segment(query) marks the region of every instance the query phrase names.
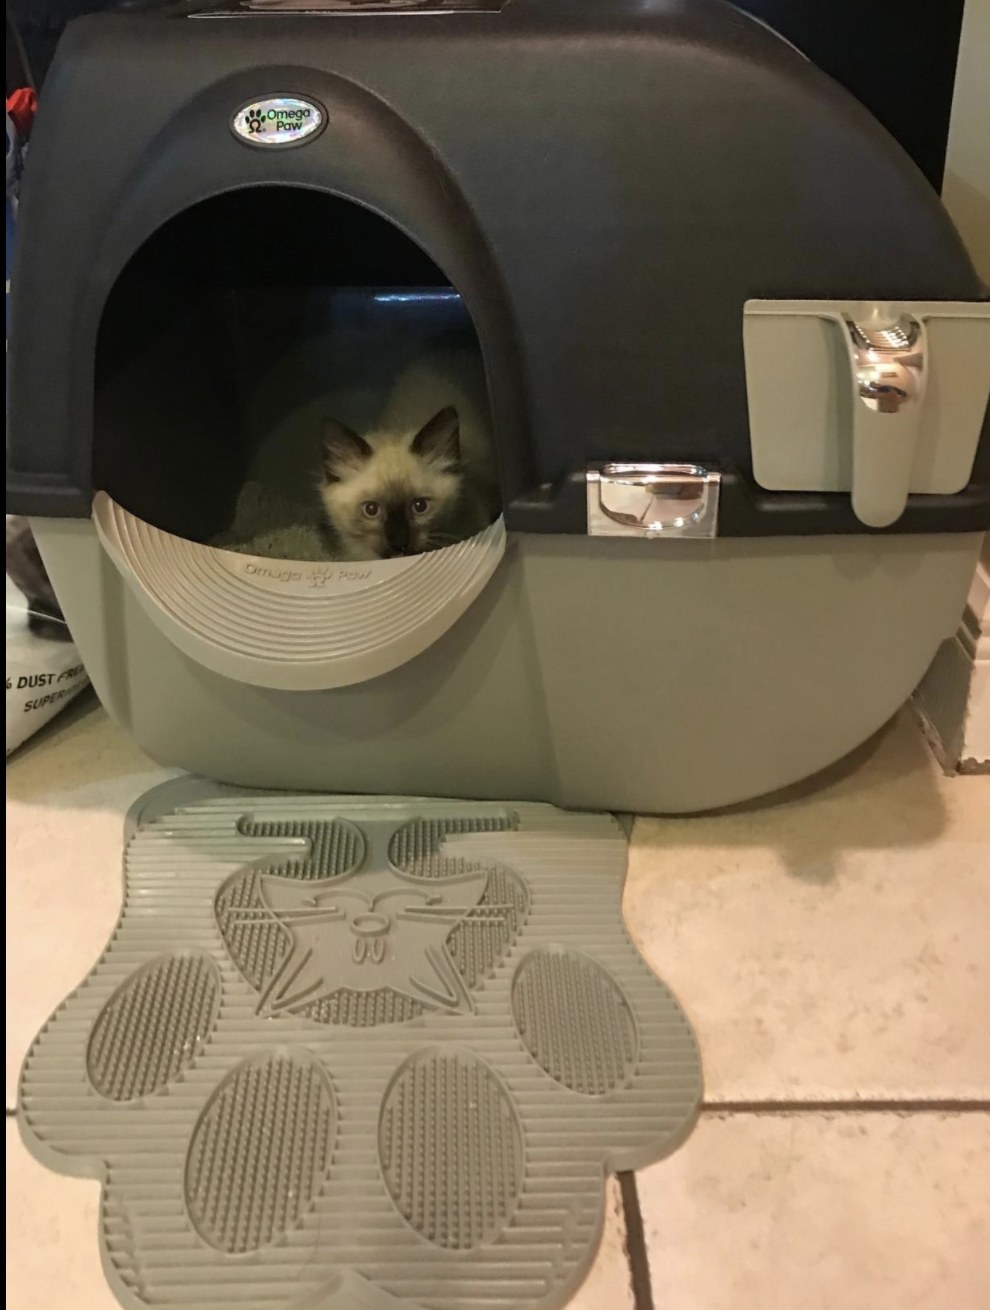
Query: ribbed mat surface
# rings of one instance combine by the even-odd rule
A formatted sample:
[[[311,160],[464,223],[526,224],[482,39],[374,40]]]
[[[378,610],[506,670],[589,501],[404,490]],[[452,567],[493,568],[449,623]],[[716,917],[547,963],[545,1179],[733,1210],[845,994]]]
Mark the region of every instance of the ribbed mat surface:
[[[204,799],[190,803],[187,782],[170,812],[167,787],[151,795],[126,850],[124,914],[102,959],[39,1035],[24,1064],[19,1105],[22,1134],[32,1151],[55,1169],[103,1179],[100,1239],[110,1284],[126,1307],[283,1310],[532,1310],[565,1305],[595,1255],[603,1221],[603,1183],[607,1171],[644,1165],[673,1150],[692,1124],[702,1092],[697,1048],[684,1014],[629,943],[619,911],[627,842],[611,817],[567,814],[546,806],[231,794],[204,783]]]

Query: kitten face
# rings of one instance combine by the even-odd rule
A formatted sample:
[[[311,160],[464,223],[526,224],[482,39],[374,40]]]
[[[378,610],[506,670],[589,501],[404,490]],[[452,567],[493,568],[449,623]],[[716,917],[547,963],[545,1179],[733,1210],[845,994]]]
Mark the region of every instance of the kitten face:
[[[326,421],[323,432],[323,477],[320,493],[327,518],[347,558],[358,561],[415,555],[443,543],[442,526],[461,494],[463,477],[460,461],[459,419],[454,408],[443,409],[412,437],[389,434],[371,434],[365,439],[334,420]]]

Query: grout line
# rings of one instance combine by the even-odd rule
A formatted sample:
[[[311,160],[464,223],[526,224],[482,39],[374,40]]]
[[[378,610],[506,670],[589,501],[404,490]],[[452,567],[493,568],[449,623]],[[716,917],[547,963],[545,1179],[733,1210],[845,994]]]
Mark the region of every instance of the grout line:
[[[702,1113],[713,1116],[721,1113],[765,1115],[780,1114],[806,1114],[838,1112],[869,1113],[990,1113],[990,1098],[947,1098],[847,1098],[814,1100],[810,1099],[714,1101],[702,1103]]]
[[[630,1273],[630,1280],[635,1310],[655,1310],[653,1298],[647,1247],[635,1175],[632,1171],[617,1173],[624,1215],[626,1236],[625,1245]]]

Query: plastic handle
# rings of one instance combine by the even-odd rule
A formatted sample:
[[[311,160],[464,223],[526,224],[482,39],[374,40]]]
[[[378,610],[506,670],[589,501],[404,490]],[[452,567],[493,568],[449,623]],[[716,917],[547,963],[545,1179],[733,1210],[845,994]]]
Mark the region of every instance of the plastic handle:
[[[849,354],[853,392],[853,448],[851,501],[856,518],[869,527],[882,528],[897,522],[906,507],[924,411],[924,401],[927,378],[927,338],[924,323],[907,315],[888,322],[857,322],[844,315],[845,338]]]

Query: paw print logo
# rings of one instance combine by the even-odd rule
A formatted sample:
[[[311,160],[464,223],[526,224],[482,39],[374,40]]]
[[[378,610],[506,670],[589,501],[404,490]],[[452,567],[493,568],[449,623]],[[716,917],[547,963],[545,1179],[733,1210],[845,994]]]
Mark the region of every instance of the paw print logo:
[[[257,134],[261,132],[263,124],[263,116],[261,110],[255,106],[248,109],[246,116],[246,123],[247,129],[250,134]]]
[[[310,586],[314,588],[323,588],[334,577],[334,570],[325,568],[317,567],[312,570],[309,575]]]
[[[24,1065],[19,1099],[22,1135],[47,1164],[104,1178],[100,1239],[114,1291],[125,1304],[172,1305],[177,1269],[188,1301],[237,1308],[266,1288],[266,1302],[293,1310],[413,1310],[423,1304],[454,1304],[468,1285],[485,1287],[486,1304],[506,1310],[558,1305],[591,1261],[600,1234],[604,1169],[640,1166],[671,1151],[690,1126],[700,1100],[700,1071],[694,1037],[676,1002],[631,947],[618,909],[626,856],[622,830],[607,816],[561,814],[550,807],[233,795],[208,786],[197,802],[167,786],[149,797],[125,855],[126,891],[122,920],[103,958],[40,1034]]]

